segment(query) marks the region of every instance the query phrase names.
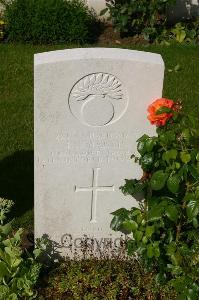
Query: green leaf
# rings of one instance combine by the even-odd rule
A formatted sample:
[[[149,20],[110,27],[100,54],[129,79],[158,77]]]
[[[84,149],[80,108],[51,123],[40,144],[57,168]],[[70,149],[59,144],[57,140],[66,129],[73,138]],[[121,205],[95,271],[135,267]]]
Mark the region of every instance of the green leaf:
[[[110,225],[111,229],[115,231],[119,231],[124,220],[124,219],[119,216],[115,215],[117,216],[114,216],[112,220]]]
[[[182,131],[182,135],[185,140],[189,141],[190,137],[190,130],[187,128]]]
[[[147,153],[140,159],[142,168],[145,171],[149,171],[152,166],[153,166],[154,154],[152,153]]]
[[[142,239],[142,242],[145,244],[147,244],[148,240],[146,236],[145,235]]]
[[[178,192],[179,190],[180,185],[178,184],[180,184],[180,180],[179,176],[175,174],[176,175],[172,175],[168,178],[167,182],[167,186],[170,192],[174,193],[174,194]]]
[[[155,244],[153,248],[154,255],[156,258],[160,257],[160,251],[158,243],[157,245]]]
[[[146,186],[147,186],[147,182],[144,182],[140,180],[134,179],[131,180],[125,179],[125,185],[119,188],[122,190],[122,191],[124,195],[131,195],[133,196],[140,193],[145,190]]]
[[[189,165],[188,168],[190,172],[194,179],[198,181],[199,179],[199,174],[197,168],[196,169],[193,165]]]
[[[199,223],[196,217],[194,217],[192,221],[193,223],[193,227],[197,229],[199,227]]]
[[[178,153],[176,149],[173,149],[169,150],[163,153],[162,158],[164,160],[168,163],[171,161],[169,160],[176,160],[177,155]]]
[[[178,251],[176,252],[175,253],[171,255],[171,259],[172,263],[176,266],[181,265],[183,257],[182,259],[182,257]]]
[[[131,210],[130,217],[133,217],[141,214],[141,210],[137,208],[133,207]]]
[[[195,293],[197,292],[192,289],[188,289],[187,300],[198,300],[198,293]]]
[[[128,21],[128,16],[126,15],[121,15],[120,19],[123,27],[125,27],[127,25]]]
[[[146,232],[145,233],[146,237],[150,238],[155,231],[155,227],[153,226],[147,226],[146,228]]]
[[[135,241],[133,240],[128,240],[127,243],[127,247],[128,255],[131,255],[129,256],[133,255],[133,253],[137,250],[137,246]]]
[[[5,235],[7,235],[12,231],[12,227],[11,223],[12,222],[8,223],[2,226],[0,226],[0,232],[1,232]]]
[[[144,155],[146,152],[145,141],[139,141],[137,147],[138,152],[142,155]]]
[[[194,198],[188,202],[187,205],[186,209],[187,215],[189,219],[190,220],[192,221],[194,217],[196,217],[199,213],[199,199],[195,198]]]
[[[111,213],[112,215],[117,216],[121,216],[122,215],[127,217],[129,215],[130,211],[125,208],[121,208]]]
[[[2,278],[10,274],[9,273],[9,272],[5,262],[1,261],[0,262],[0,278]]]
[[[151,152],[156,144],[157,138],[155,137],[151,137],[153,138],[148,138],[145,143],[145,147],[147,152]]]
[[[130,211],[124,208],[121,208],[111,213],[114,216],[111,222],[110,226],[112,230],[116,231],[120,231],[122,227],[123,222],[129,219]]]
[[[141,136],[137,141],[138,142],[142,141],[146,141],[149,137],[149,136],[145,134]]]
[[[138,242],[141,241],[141,240],[143,236],[143,232],[141,231],[137,231],[133,233],[133,235],[134,239]]]
[[[15,293],[11,293],[13,294],[10,294],[8,300],[18,300],[18,298],[16,294]]]
[[[199,153],[197,153],[196,158],[197,161],[199,161]]]
[[[161,272],[157,274],[155,278],[155,279],[158,284],[162,284],[165,283],[166,279],[167,278],[165,273],[161,273]]]
[[[170,256],[174,254],[176,252],[177,246],[175,242],[171,242],[168,246],[167,248],[167,252],[166,252],[168,256]]]
[[[173,110],[171,108],[164,106],[161,107],[157,110],[155,114],[158,115],[165,113],[171,113]]]
[[[150,184],[152,189],[158,191],[156,190],[161,190],[165,185],[166,181],[168,177],[168,175],[162,170],[160,170],[156,172],[152,175],[150,182]]]
[[[173,130],[169,130],[166,132],[162,133],[159,135],[159,139],[162,143],[163,144],[165,145],[170,144],[174,141],[175,141],[176,137],[175,139],[175,132]]]
[[[125,231],[126,234],[128,234],[135,231],[136,229],[137,231],[138,225],[135,221],[131,220],[127,220],[123,222],[121,227],[123,232]]]
[[[190,162],[191,158],[191,155],[187,152],[184,151],[180,153],[180,157],[183,163],[188,164],[186,163]]]
[[[176,205],[169,205],[165,207],[165,213],[166,215],[171,221],[176,222],[178,220],[179,212],[178,207],[177,209]]]
[[[155,207],[153,208],[148,211],[148,221],[152,222],[160,220],[162,217],[162,215],[164,211],[164,207]]]
[[[147,247],[147,254],[148,258],[152,258],[154,255],[154,249],[152,244],[149,244]]]
[[[42,249],[39,249],[37,248],[33,250],[33,253],[36,259],[37,258],[42,254],[42,251],[43,253]]]

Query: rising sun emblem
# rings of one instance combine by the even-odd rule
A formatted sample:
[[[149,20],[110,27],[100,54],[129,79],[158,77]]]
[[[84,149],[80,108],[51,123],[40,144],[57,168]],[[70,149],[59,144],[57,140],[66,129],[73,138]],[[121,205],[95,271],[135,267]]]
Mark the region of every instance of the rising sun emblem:
[[[105,126],[114,122],[118,120],[122,116],[126,109],[127,105],[127,99],[121,82],[114,76],[110,74],[104,73],[95,73],[86,76],[79,80],[73,87],[70,93],[69,99],[69,103],[70,109],[73,115],[83,123],[89,126]]]

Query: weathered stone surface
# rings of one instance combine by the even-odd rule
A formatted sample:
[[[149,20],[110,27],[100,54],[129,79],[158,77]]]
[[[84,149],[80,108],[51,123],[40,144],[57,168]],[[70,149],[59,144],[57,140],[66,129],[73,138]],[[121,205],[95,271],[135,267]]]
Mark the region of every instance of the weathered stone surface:
[[[58,252],[62,255],[74,255],[75,251],[80,252],[82,237],[93,238],[94,248],[94,255],[109,242],[113,242],[113,248],[118,245],[120,234],[111,231],[110,226],[111,217],[110,213],[121,207],[131,207],[136,200],[123,196],[119,189],[125,178],[139,177],[141,172],[138,166],[132,163],[130,159],[131,154],[136,151],[136,141],[143,133],[154,134],[154,129],[147,120],[147,106],[155,99],[161,96],[163,83],[164,69],[164,64],[160,55],[151,53],[119,49],[90,48],[86,49],[76,49],[50,52],[35,55],[35,234],[37,238],[47,234],[52,241],[57,243]]]

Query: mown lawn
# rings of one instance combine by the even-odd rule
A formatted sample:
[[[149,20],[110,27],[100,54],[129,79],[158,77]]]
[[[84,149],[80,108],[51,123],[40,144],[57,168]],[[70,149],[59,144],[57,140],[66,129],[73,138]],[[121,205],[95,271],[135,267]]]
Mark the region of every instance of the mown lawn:
[[[49,46],[15,45],[8,44],[1,44],[0,47],[0,143],[0,196],[6,198],[14,200],[16,204],[15,207],[14,215],[19,216],[32,209],[34,192],[33,185],[33,57],[34,53],[67,48],[69,47],[65,45]],[[199,46],[189,45],[153,46],[125,47],[126,48],[153,52],[160,53],[163,57],[166,69],[163,95],[168,98],[182,100],[186,109],[191,112],[198,114],[199,110]],[[31,212],[25,215],[23,222],[30,222]],[[181,68],[177,71],[173,71],[177,64]]]

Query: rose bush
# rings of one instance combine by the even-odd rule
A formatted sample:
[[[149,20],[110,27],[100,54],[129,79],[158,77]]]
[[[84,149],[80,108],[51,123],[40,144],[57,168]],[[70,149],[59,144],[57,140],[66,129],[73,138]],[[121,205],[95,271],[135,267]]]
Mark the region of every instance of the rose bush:
[[[128,255],[136,254],[141,264],[156,277],[156,281],[161,284],[168,282],[175,288],[178,294],[178,299],[198,299],[199,295],[199,183],[199,141],[198,120],[194,117],[184,113],[181,103],[163,98],[155,101],[149,106],[148,110],[149,114],[148,118],[152,124],[157,125],[157,136],[150,137],[144,134],[138,141],[137,148],[140,157],[132,156],[141,166],[143,173],[142,179],[125,179],[125,185],[120,188],[125,195],[130,195],[138,199],[138,207],[133,207],[129,210],[122,208],[112,213],[113,217],[111,224],[111,229],[128,234],[127,245]]]

